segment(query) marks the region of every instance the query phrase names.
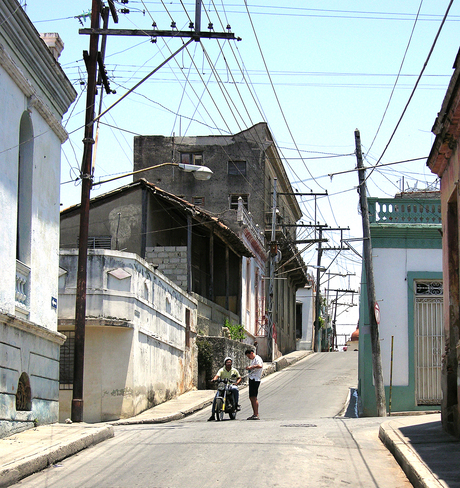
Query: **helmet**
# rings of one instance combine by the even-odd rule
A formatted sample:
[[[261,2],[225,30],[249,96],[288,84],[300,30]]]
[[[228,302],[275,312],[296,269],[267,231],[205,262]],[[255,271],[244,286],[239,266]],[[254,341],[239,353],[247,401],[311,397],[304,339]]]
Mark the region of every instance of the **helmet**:
[[[224,361],[224,366],[228,360],[232,361],[233,364],[233,361],[231,357],[226,357]]]

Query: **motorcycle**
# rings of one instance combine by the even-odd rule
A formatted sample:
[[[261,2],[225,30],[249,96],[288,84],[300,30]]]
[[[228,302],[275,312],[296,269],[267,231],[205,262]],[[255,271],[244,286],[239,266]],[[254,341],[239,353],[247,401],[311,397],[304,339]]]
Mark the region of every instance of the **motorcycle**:
[[[237,409],[237,405],[235,404],[231,386],[233,382],[228,379],[223,379],[221,378],[217,380],[218,384],[215,402],[215,410],[216,420],[219,421],[223,420],[224,414],[228,414],[231,420],[235,420],[236,416]]]

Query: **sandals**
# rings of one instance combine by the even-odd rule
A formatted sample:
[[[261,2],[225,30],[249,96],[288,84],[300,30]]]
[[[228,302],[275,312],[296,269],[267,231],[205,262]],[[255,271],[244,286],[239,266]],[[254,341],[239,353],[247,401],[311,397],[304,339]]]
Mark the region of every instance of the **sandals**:
[[[251,416],[246,419],[249,420],[260,420],[260,418],[258,416],[254,415]]]

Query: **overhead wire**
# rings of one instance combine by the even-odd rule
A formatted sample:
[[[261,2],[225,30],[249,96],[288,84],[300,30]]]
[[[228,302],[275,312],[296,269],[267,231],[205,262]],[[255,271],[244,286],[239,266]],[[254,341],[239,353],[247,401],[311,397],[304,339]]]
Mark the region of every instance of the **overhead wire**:
[[[395,90],[406,58],[412,39],[419,16],[421,8],[423,4],[423,0],[421,0],[419,6],[417,13],[411,32],[404,54],[400,65],[398,73],[396,78],[388,101],[382,117],[376,132],[368,150],[370,151],[378,135],[390,105]]]
[[[374,167],[366,177],[366,179],[369,178],[374,170],[379,164],[387,150],[394,137],[414,95],[417,89],[419,83],[427,66],[436,45],[441,32],[451,7],[453,3],[453,0],[450,0],[442,21],[439,27],[426,59],[419,75],[408,100],[398,121],[391,135],[389,140],[386,145],[377,162]]]

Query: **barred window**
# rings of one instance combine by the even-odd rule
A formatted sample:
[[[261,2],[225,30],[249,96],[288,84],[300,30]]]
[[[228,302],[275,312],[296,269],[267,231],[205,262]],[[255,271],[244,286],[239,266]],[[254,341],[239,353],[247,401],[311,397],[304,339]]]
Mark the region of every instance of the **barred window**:
[[[59,377],[60,389],[72,389],[73,387],[74,356],[75,338],[75,331],[61,331],[61,333],[65,335],[67,339],[60,347],[60,372]]]
[[[192,198],[192,203],[195,205],[200,206],[204,206],[205,202],[205,197],[201,196],[195,196],[193,197]]]
[[[417,281],[416,284],[415,295],[426,295],[443,296],[443,281]]]
[[[111,243],[112,239],[111,236],[91,236],[89,237],[88,238],[88,249],[106,249],[110,250],[111,248]],[[79,244],[79,237],[77,240],[77,247]]]

